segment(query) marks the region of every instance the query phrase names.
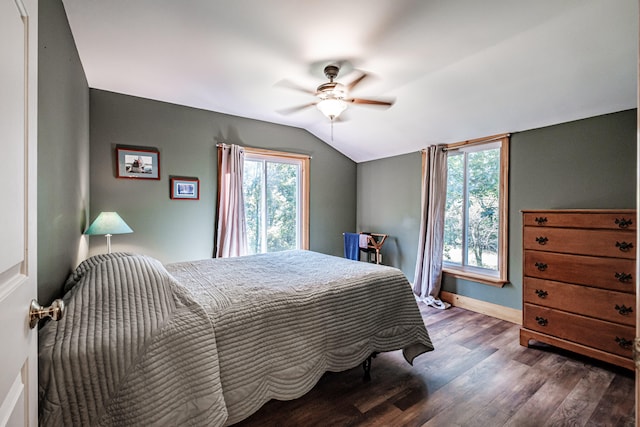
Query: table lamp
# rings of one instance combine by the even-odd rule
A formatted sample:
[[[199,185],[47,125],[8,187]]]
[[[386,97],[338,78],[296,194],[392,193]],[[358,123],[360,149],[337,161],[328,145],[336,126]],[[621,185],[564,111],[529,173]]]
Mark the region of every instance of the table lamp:
[[[101,212],[95,220],[91,224],[84,233],[87,235],[105,235],[107,239],[107,253],[111,253],[111,244],[110,239],[113,234],[121,234],[132,233],[133,231],[116,212]]]

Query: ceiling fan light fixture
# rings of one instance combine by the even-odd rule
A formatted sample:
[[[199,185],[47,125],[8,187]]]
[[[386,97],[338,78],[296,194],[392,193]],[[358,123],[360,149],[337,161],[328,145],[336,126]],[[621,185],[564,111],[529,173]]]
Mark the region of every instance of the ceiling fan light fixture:
[[[330,97],[330,98],[323,99],[316,104],[318,109],[328,118],[332,121],[338,117],[347,107],[347,103],[342,99]]]
[[[314,105],[330,120],[333,128],[333,122],[339,117],[349,104],[359,104],[384,107],[390,107],[394,101],[389,101],[372,99],[356,98],[350,97],[349,94],[363,79],[367,77],[366,73],[360,72],[358,76],[347,85],[335,81],[340,70],[339,66],[335,64],[330,64],[324,67],[324,72],[329,81],[321,84],[316,88],[315,92],[311,92],[291,83],[287,83],[286,86],[293,89],[307,93],[312,93],[316,96],[316,101],[297,107],[285,110],[287,114],[296,112]]]

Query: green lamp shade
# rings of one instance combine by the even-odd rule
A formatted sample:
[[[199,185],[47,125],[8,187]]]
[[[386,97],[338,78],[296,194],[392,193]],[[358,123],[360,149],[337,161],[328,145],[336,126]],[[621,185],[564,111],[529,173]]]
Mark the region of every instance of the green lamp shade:
[[[133,231],[116,212],[101,212],[83,234],[90,235],[107,235],[133,233]]]

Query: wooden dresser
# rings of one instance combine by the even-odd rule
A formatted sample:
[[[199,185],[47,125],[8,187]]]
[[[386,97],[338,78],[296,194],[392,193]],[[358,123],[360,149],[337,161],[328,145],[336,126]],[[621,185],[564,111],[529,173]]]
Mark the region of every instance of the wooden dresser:
[[[531,339],[578,353],[633,370],[632,350],[635,333],[636,303],[635,299],[636,215],[635,210],[523,210],[523,326],[520,332],[520,344],[527,347]]]

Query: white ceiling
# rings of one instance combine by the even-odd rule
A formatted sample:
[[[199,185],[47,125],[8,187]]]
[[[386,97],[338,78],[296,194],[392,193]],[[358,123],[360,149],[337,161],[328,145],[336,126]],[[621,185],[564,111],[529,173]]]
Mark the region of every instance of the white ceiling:
[[[87,79],[90,87],[303,128],[358,162],[412,152],[435,143],[449,143],[506,132],[514,132],[637,107],[638,0],[290,0],[63,0]],[[397,101],[389,110],[351,104],[344,115],[347,120],[334,124],[332,141],[329,121],[314,107],[292,115],[281,115],[277,110],[311,102],[314,96],[276,85],[284,79],[311,90],[326,80],[321,68],[335,60],[371,74],[352,92],[355,97],[392,97]],[[337,80],[348,84],[355,75],[340,75]]]

